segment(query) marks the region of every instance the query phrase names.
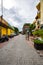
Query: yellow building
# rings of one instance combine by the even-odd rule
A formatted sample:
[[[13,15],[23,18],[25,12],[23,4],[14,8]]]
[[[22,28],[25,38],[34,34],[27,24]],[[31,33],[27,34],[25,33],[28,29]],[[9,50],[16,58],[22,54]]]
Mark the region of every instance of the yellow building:
[[[40,29],[41,17],[40,6],[40,1],[36,7],[38,11],[37,10],[37,14],[35,18],[36,20],[36,29]]]
[[[8,36],[11,35],[11,31],[8,27]]]
[[[4,27],[2,27],[1,30],[1,36],[6,35],[7,35],[7,29]]]
[[[2,20],[0,16],[0,37],[2,37],[2,36],[7,34],[7,29],[8,25],[6,21],[3,19]]]
[[[39,0],[41,1],[41,24],[43,24],[43,0]]]
[[[37,11],[38,9],[37,16],[34,18],[36,19],[36,23],[40,22],[38,23],[40,23],[39,28],[43,23],[43,0],[40,0],[40,4],[39,2],[37,6],[36,5]],[[36,27],[37,27],[37,26],[36,25]]]
[[[11,25],[9,25],[3,18],[2,20],[0,16],[0,37],[3,37],[3,35],[8,35],[9,36],[14,33],[14,30]]]
[[[14,30],[9,28],[8,27],[7,31],[8,29],[7,34],[9,36],[11,35],[14,34]]]

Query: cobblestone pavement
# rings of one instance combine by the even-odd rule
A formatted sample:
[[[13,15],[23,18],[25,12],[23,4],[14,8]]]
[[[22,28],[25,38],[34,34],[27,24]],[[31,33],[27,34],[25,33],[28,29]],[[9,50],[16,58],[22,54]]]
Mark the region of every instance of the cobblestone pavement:
[[[30,41],[29,40],[27,44],[27,40],[26,42],[25,37],[24,35],[20,35],[18,36],[17,36],[11,39],[6,43],[9,43],[4,46],[5,47],[0,48],[0,65],[43,65],[43,57],[40,57],[37,53],[33,46],[30,45],[34,43]]]

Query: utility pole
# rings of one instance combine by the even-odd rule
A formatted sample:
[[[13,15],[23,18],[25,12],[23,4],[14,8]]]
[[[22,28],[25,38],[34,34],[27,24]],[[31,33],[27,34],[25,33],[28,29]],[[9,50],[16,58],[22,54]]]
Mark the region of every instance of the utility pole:
[[[2,15],[1,15],[3,18],[3,0],[1,0],[1,11]]]

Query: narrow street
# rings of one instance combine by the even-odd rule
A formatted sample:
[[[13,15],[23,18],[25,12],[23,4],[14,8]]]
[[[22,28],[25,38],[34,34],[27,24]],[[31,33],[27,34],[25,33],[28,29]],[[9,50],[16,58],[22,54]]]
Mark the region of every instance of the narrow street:
[[[29,41],[28,42],[25,40],[25,36],[24,35],[20,35],[18,36],[17,36],[11,39],[7,42],[6,41],[6,45],[5,45],[1,48],[0,49],[0,65],[43,65],[43,58],[39,56],[33,46],[32,47],[33,42]]]

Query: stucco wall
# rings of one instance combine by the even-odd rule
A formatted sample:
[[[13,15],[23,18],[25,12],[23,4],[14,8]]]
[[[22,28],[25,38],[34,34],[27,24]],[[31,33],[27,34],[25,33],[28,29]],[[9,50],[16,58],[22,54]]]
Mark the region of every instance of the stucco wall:
[[[43,0],[39,0],[41,1],[41,24],[43,24]]]

